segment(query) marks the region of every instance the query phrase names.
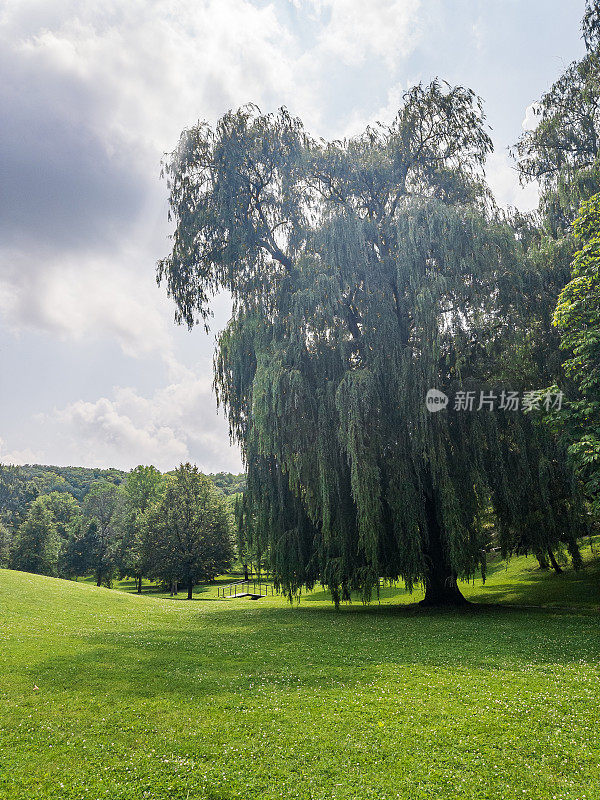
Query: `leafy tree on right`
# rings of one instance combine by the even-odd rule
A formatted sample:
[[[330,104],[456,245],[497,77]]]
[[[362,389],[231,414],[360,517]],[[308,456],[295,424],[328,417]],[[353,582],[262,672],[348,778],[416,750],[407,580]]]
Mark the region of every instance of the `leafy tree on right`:
[[[544,336],[539,341],[552,339],[551,322],[560,337],[560,346],[567,358],[550,373],[554,391],[563,390],[566,399],[561,410],[548,414],[546,420],[567,449],[594,517],[600,519],[600,226],[600,2],[588,0],[582,26],[587,53],[580,61],[572,63],[537,104],[538,125],[523,135],[514,149],[522,181],[538,180],[541,190],[538,230],[528,248],[528,258],[540,266],[550,296],[560,294],[553,317],[547,317]]]
[[[562,384],[566,389],[567,400],[562,409],[549,415],[548,421],[567,446],[594,516],[600,521],[600,193],[583,203],[573,226],[579,247],[575,254],[572,265],[572,279],[565,287],[560,295],[554,319],[561,336],[561,346],[569,354],[564,365],[565,376]]]

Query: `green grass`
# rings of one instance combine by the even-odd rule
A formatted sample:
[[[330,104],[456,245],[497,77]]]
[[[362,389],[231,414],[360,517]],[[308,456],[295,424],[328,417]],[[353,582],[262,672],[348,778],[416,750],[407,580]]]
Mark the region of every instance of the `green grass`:
[[[600,611],[600,535],[581,548],[585,569],[578,572],[566,568],[561,576],[552,571],[541,571],[534,557],[516,557],[507,562],[497,559],[490,562],[485,582],[479,577],[472,583],[461,583],[461,590],[471,601],[485,603],[585,609]],[[411,594],[400,583],[381,588],[379,600],[374,596],[372,602],[384,604],[412,604],[422,599],[423,593],[418,589]],[[241,580],[241,575],[220,576],[213,584],[194,587],[194,597],[199,600],[218,600],[217,587]],[[330,602],[330,593],[317,586],[313,591],[302,594],[302,602]],[[144,580],[143,594],[161,598],[170,598],[160,586]],[[136,593],[136,583],[132,578],[114,582],[113,588],[132,593]],[[177,597],[181,600],[186,598],[186,593],[183,589]],[[361,603],[358,593],[353,598],[353,603]],[[87,582],[94,583],[90,577]]]
[[[485,585],[468,587],[470,596],[485,604],[458,612],[418,612],[409,604],[419,597],[391,587],[381,604],[344,606],[337,614],[318,590],[291,607],[283,598],[205,602],[216,598],[216,587],[200,587],[193,602],[110,590],[0,569],[0,799],[87,798],[170,800],[377,799],[430,800],[596,800],[600,795],[600,627],[598,617],[598,560],[586,551],[587,569],[578,575],[540,573],[527,558],[496,565]],[[548,604],[546,609],[511,608],[509,604]]]

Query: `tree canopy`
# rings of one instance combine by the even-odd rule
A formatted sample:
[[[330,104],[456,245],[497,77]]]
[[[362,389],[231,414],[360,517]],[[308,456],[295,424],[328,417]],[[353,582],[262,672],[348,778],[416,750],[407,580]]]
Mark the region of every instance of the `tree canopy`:
[[[115,484],[103,481],[97,481],[90,489],[86,496],[82,506],[83,518],[80,534],[90,545],[88,552],[89,561],[88,566],[95,574],[98,587],[104,582],[110,584],[117,565],[117,558],[120,528],[120,514],[124,500],[123,494]]]
[[[210,480],[189,464],[181,466],[165,479],[165,486],[159,498],[148,509],[146,514],[144,544],[146,553],[145,558],[150,574],[167,582],[180,581],[186,586],[190,600],[194,585],[201,580],[211,580],[229,567],[233,554],[231,535],[231,520],[222,494],[216,490]]]
[[[572,265],[572,279],[561,292],[555,313],[554,321],[561,335],[561,347],[568,353],[564,364],[567,401],[562,409],[551,415],[550,422],[567,445],[583,484],[585,492],[595,514],[600,520],[600,193],[583,203],[573,226],[578,246]]]
[[[545,228],[553,235],[567,235],[580,203],[600,191],[600,51],[599,26],[600,14],[597,0],[588,0],[582,26],[587,52],[583,59],[571,64],[534,107],[538,125],[522,134],[515,148],[515,154],[522,181],[538,181],[542,189],[541,210]]]
[[[564,392],[566,400],[562,408],[547,415],[547,421],[568,449],[592,512],[600,519],[598,465],[600,458],[597,400],[599,390],[597,340],[600,327],[598,285],[598,238],[600,234],[600,218],[598,211],[600,184],[600,6],[597,0],[588,0],[582,26],[587,53],[580,61],[572,63],[543,97],[537,107],[538,125],[523,135],[514,150],[523,181],[536,180],[540,182],[541,194],[539,212],[528,247],[528,257],[537,264],[545,278],[546,296],[543,303],[549,308],[548,300],[558,300],[552,319],[547,319],[537,335],[538,344],[551,341],[557,330],[560,335],[560,346],[566,357],[564,364],[556,363],[555,356],[547,360],[553,364],[548,376],[555,389]],[[550,330],[551,321],[554,325],[554,335]]]
[[[456,579],[484,568],[483,513],[492,506],[503,552],[542,552],[567,546],[576,560],[580,516],[571,481],[552,439],[537,423],[521,413],[428,412],[424,403],[427,390],[489,392],[530,388],[511,349],[526,340],[535,324],[527,299],[540,288],[540,277],[523,255],[519,238],[494,210],[481,170],[491,147],[480,100],[469,90],[435,83],[410,89],[392,125],[375,125],[350,141],[316,142],[286,110],[265,115],[252,105],[224,115],[214,129],[203,123],[183,133],[177,150],[166,164],[175,229],[171,254],[158,264],[158,274],[176,305],[176,318],[190,325],[208,320],[210,294],[225,287],[233,298],[233,317],[220,338],[215,363],[219,401],[227,408],[232,436],[240,442],[247,467],[244,525],[253,526],[280,584],[290,596],[319,580],[330,588],[336,603],[356,588],[367,598],[382,576],[426,583],[426,602],[461,602]]]
[[[53,520],[52,514],[42,498],[37,498],[31,505],[24,521],[20,527],[11,555],[11,566],[16,569],[47,575],[56,575],[58,570],[58,562],[60,550],[60,537]]]

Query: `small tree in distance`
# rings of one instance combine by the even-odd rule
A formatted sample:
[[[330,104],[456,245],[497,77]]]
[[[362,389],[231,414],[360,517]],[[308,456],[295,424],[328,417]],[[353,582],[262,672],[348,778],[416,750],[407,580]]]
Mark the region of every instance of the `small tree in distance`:
[[[231,536],[231,520],[223,497],[208,478],[199,472],[197,467],[188,463],[179,467],[173,474],[167,477],[165,489],[158,501],[149,507],[145,517],[144,556],[152,576],[170,583],[177,579],[186,586],[188,599],[192,599],[193,586],[202,580],[210,580],[230,567],[233,555]]]
[[[89,556],[91,560],[89,566],[94,572],[98,587],[105,583],[110,586],[115,569],[118,544],[118,528],[120,508],[124,499],[118,487],[108,482],[98,482],[92,486],[83,503],[83,514],[89,523],[83,525],[83,535],[89,539]]]
[[[16,542],[11,559],[11,567],[28,572],[52,576],[57,574],[60,546],[60,538],[53,521],[52,515],[41,498],[37,498],[32,504],[25,520],[18,530]]]
[[[128,474],[124,486],[124,502],[120,511],[119,527],[121,533],[117,556],[119,572],[123,576],[130,576],[135,577],[137,592],[141,594],[142,580],[146,568],[143,543],[143,527],[144,514],[151,503],[155,500],[162,485],[163,478],[160,472],[153,466],[139,465]]]

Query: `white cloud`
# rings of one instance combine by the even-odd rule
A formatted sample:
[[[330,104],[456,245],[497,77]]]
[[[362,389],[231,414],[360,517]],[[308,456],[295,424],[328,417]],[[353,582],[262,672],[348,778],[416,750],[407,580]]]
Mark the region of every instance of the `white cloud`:
[[[252,100],[270,109],[284,103],[304,118],[309,128],[319,127],[321,105],[319,77],[329,59],[359,64],[367,55],[382,56],[390,65],[411,51],[418,39],[420,0],[375,0],[367,6],[357,0],[322,0],[298,6],[307,18],[314,14],[320,29],[316,40],[308,48],[280,21],[273,3],[257,5],[247,0],[108,0],[100,6],[75,0],[6,0],[0,18],[0,57],[3,74],[0,96],[6,118],[0,151],[3,185],[0,232],[4,246],[0,256],[0,308],[13,330],[32,327],[80,338],[87,330],[118,342],[129,355],[142,354],[164,339],[164,326],[171,316],[163,306],[162,318],[152,295],[154,262],[167,251],[166,187],[157,180],[162,153],[174,147],[181,130],[201,117],[214,120],[225,110]]]
[[[513,206],[524,212],[533,210],[537,208],[539,199],[538,185],[534,181],[524,186],[520,185],[516,167],[506,151],[498,150],[489,156],[486,163],[486,177],[498,204],[502,207]]]
[[[36,254],[33,263],[28,261],[29,255],[0,250],[0,312],[10,330],[38,329],[64,340],[74,340],[108,338],[118,343],[126,356],[137,357],[158,354],[162,356],[170,352],[172,319],[169,305],[152,280],[152,259],[143,264],[149,274],[147,280],[140,280],[138,271],[127,267],[126,254],[119,254],[115,262],[93,253],[57,255]]]
[[[14,450],[8,448],[4,440],[0,437],[0,464],[23,464],[44,463],[45,457],[45,453],[40,450],[34,450],[31,448],[26,448]]]
[[[528,131],[534,130],[538,127],[540,120],[538,113],[540,106],[539,102],[535,102],[526,107],[525,116],[522,122],[522,126],[523,130]]]
[[[371,0],[367,3],[362,0],[314,0],[307,5],[312,8],[321,27],[319,46],[323,52],[333,54],[347,64],[360,64],[371,54],[383,58],[390,67],[394,67],[415,48],[422,34],[421,23],[421,0]],[[304,4],[298,2],[296,6],[302,8]]]
[[[203,4],[186,0],[119,0],[98,5],[72,1],[49,4],[44,0],[5,2],[0,21],[3,78],[0,95],[7,123],[3,128],[0,164],[3,176],[0,270],[0,310],[13,330],[35,327],[74,339],[91,332],[108,340],[116,339],[128,355],[142,355],[165,342],[167,329],[172,323],[172,308],[159,302],[154,280],[154,262],[168,251],[166,188],[158,179],[160,156],[175,145],[182,129],[200,117],[213,119],[229,107],[253,100],[294,98],[293,39],[280,24],[271,5],[258,7],[245,0],[209,0]]]
[[[125,466],[131,465],[132,460],[141,463],[155,462],[163,468],[189,459],[189,452],[185,442],[178,439],[174,431],[166,425],[142,427],[126,415],[121,413],[118,404],[106,398],[101,398],[94,403],[77,401],[52,415],[51,420],[65,431],[71,438],[70,444],[78,459],[78,463],[99,463],[104,465]]]
[[[212,391],[212,379],[208,366],[204,375],[199,375],[179,364],[172,364],[173,372],[177,374],[177,380],[145,397],[132,387],[116,387],[112,398],[102,397],[92,402],[78,400],[48,414],[41,415],[40,419],[48,429],[53,443],[59,442],[62,455],[74,463],[129,469],[139,463],[151,463],[163,470],[171,469],[183,461],[194,461],[205,472],[225,470],[240,471],[241,465],[238,448],[229,446],[226,421],[214,413],[215,400]]]
[[[355,110],[350,116],[341,135],[347,138],[361,134],[365,130],[367,126],[380,122],[384,124],[390,124],[395,117],[402,106],[403,102],[403,95],[410,86],[410,81],[405,84],[395,84],[388,89],[386,102],[377,111],[370,113],[366,113],[361,109]]]
[[[478,53],[483,53],[485,49],[486,39],[486,31],[482,17],[480,16],[472,25],[471,29],[475,47]]]

